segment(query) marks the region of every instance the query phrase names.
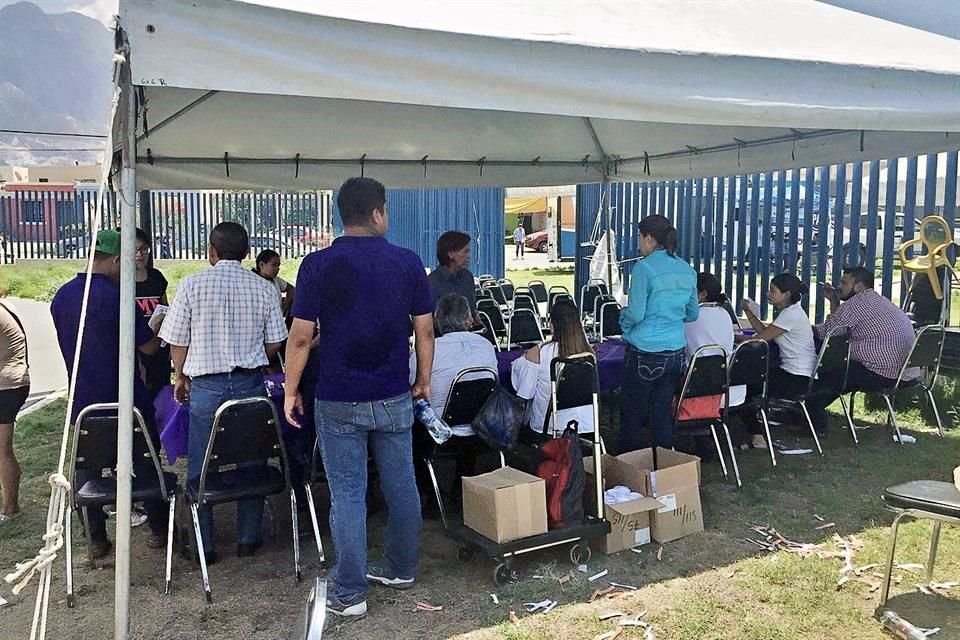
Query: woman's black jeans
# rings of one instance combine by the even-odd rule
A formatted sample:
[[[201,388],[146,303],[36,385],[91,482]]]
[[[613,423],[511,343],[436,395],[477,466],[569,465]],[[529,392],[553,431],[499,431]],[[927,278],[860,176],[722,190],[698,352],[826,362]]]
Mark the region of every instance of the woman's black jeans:
[[[623,453],[650,446],[668,448],[673,448],[673,425],[672,400],[686,367],[685,349],[652,353],[637,350],[629,345],[625,353],[623,381],[621,387],[621,416],[619,438],[619,452]]]

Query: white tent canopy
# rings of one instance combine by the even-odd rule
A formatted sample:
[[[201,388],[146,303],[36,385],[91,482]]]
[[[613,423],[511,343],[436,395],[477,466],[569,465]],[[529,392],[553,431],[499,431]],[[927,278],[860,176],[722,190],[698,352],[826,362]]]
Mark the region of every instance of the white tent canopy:
[[[221,188],[284,189],[331,187],[362,171],[393,187],[488,185],[534,186],[613,180],[666,179],[730,174],[940,151],[960,145],[960,41],[809,0],[698,2],[694,0],[559,2],[482,0],[453,3],[409,0],[397,2],[260,0],[253,2],[170,0],[121,0],[121,24],[129,37],[133,83],[142,87],[147,116],[138,120],[137,177],[139,188]]]

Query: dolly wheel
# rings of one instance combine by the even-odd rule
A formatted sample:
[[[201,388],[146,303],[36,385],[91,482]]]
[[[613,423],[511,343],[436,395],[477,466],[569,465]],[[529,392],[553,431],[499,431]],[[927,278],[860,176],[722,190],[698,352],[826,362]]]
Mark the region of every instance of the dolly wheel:
[[[592,556],[592,550],[585,542],[579,542],[570,548],[570,560],[575,565],[579,565],[588,563]]]
[[[467,563],[471,562],[474,556],[474,551],[472,548],[464,546],[459,548],[457,552],[457,558],[458,562],[463,563]]]
[[[504,586],[517,579],[517,575],[515,571],[505,563],[501,563],[496,566],[494,573],[494,581],[497,586]]]

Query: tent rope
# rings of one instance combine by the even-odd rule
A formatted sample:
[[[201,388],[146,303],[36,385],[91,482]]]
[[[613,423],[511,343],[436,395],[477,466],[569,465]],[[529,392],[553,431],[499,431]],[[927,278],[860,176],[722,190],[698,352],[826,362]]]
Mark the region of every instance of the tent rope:
[[[15,570],[3,578],[9,584],[16,583],[12,590],[15,595],[20,593],[30,582],[35,574],[39,573],[39,581],[30,636],[30,640],[44,640],[46,636],[46,627],[53,562],[64,545],[64,517],[71,491],[70,481],[64,473],[70,432],[77,376],[71,374],[57,469],[47,478],[51,488],[46,521],[46,531],[42,536],[43,546],[32,559],[16,564]],[[96,207],[91,233],[77,338],[71,371],[75,373],[78,369],[87,316],[97,232],[102,225],[106,184],[109,178],[110,162],[104,162],[101,170]],[[114,53],[113,94],[111,106],[110,127],[105,146],[108,151],[113,147],[113,125],[120,102],[120,71],[126,63],[126,47]]]

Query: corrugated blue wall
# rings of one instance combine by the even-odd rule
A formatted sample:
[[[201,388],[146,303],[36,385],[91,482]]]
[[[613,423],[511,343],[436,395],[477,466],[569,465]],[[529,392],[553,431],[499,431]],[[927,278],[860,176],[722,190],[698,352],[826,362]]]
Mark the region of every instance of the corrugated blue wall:
[[[409,249],[418,254],[426,267],[436,267],[436,241],[444,231],[456,230],[468,233],[473,239],[470,270],[476,275],[489,274],[503,278],[505,261],[504,250],[504,188],[460,188],[456,189],[387,189],[389,225],[387,239],[392,243]],[[336,192],[333,207],[334,228],[337,235],[342,234],[342,224],[336,204]]]

